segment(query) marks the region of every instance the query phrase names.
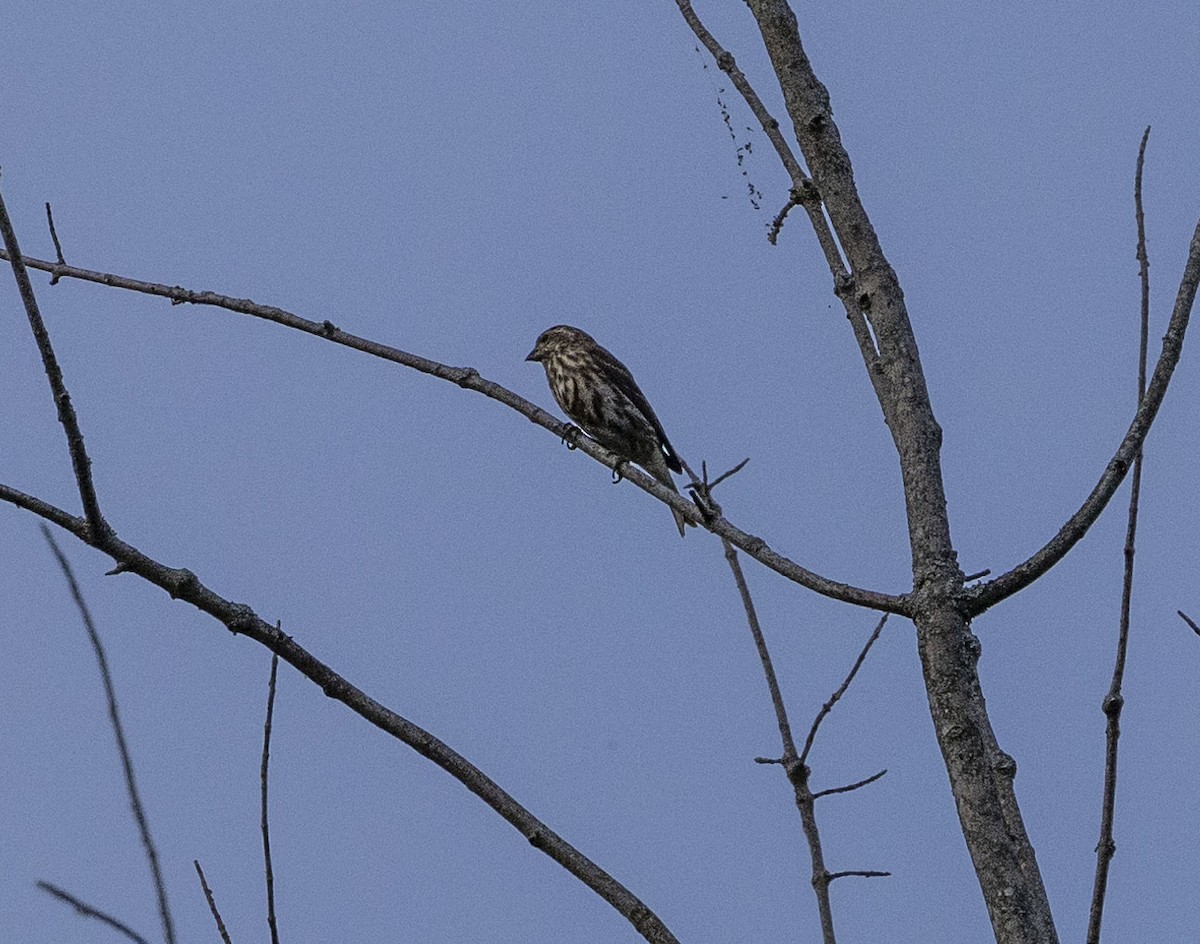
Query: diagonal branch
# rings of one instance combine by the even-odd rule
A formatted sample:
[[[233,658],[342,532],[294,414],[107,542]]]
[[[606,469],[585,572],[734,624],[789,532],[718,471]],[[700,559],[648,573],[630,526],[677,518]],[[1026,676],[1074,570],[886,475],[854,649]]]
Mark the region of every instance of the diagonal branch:
[[[872,634],[866,642],[844,680],[828,701],[823,705],[814,719],[799,758],[801,763],[806,763],[817,733],[821,724],[848,689],[860,669],[871,649],[879,637],[887,621],[886,613],[877,624]]]
[[[306,319],[283,309],[209,292],[191,290],[25,257],[22,262],[28,267],[76,279],[170,299],[175,303],[187,303],[216,307],[273,322],[418,371],[482,394],[516,411],[561,439],[570,428],[551,414],[512,391],[481,376],[476,369],[453,367],[343,331],[330,321],[318,322]],[[763,539],[743,531],[723,517],[704,522],[695,505],[631,465],[622,467],[623,477],[694,522],[727,540],[770,569],[818,594],[869,609],[907,615],[910,609],[907,597],[864,589],[823,577],[771,549]],[[620,462],[619,458],[585,436],[578,439],[579,450],[612,469]],[[0,250],[0,258],[9,259],[11,254]]]
[[[218,908],[213,894],[198,860],[194,860],[194,866],[200,881],[202,889],[211,913],[214,919],[223,944],[233,944]]]
[[[562,839],[473,764],[435,736],[374,700],[281,631],[260,618],[249,606],[220,597],[186,569],[171,568],[151,558],[111,533],[95,538],[86,520],[0,483],[0,499],[37,514],[114,559],[117,571],[133,573],[215,618],[235,634],[245,635],[264,646],[319,686],[327,696],[341,702],[364,719],[447,771],[514,827],[532,844],[568,871],[625,917],[650,944],[679,944],[676,938],[650,909],[606,871]]]
[[[35,298],[33,290],[3,198],[0,195],[0,232],[6,251],[3,257],[10,262],[51,389],[59,420],[65,431],[73,468],[87,521],[95,534],[104,535],[109,529],[101,513],[91,474],[91,461],[87,454],[74,409]]]
[[[61,550],[48,527],[44,524],[40,527],[62,571],[84,624],[96,658],[105,692],[109,715],[121,762],[131,807],[152,876],[165,942],[174,944],[175,937],[174,927],[158,856],[138,789],[130,751],[123,729],[114,684],[103,645],[87,605],[69,562]]]
[[[792,182],[794,189],[811,183],[780,130],[779,122],[771,115],[741,69],[737,67],[733,55],[723,48],[713,35],[703,24],[694,10],[690,0],[675,0],[685,21],[701,43],[713,57],[718,67],[730,77],[731,82],[743,98],[762,127],[780,159]]]
[[[51,883],[44,881],[37,881],[37,887],[75,908],[76,912],[83,916],[94,918],[111,927],[137,944],[150,944],[147,940],[118,919],[89,905],[63,889]]]
[[[1180,357],[1185,334],[1200,280],[1200,222],[1193,235],[1173,311],[1162,344],[1162,349],[1148,387],[1140,402],[1128,431],[1094,488],[1080,508],[1064,525],[1055,537],[1027,560],[1003,575],[966,592],[966,601],[970,614],[977,615],[1032,583],[1058,563],[1087,532],[1103,511],[1141,451],[1145,439],[1161,405]]]
[[[675,0],[685,22],[713,57],[718,67],[728,74],[731,81],[763,128],[776,151],[792,183],[787,205],[777,216],[770,228],[768,238],[774,245],[788,211],[797,204],[804,207],[834,280],[835,293],[841,301],[878,395],[882,396],[882,376],[879,371],[875,342],[855,290],[855,281],[848,270],[843,254],[824,211],[821,193],[815,183],[804,171],[782,134],[779,122],[771,115],[746,77],[737,66],[733,55],[723,48],[695,13],[690,0]]]
[[[887,769],[884,769],[871,776],[844,786],[824,789],[813,794],[814,799],[851,792],[866,786],[880,779],[887,774]]]

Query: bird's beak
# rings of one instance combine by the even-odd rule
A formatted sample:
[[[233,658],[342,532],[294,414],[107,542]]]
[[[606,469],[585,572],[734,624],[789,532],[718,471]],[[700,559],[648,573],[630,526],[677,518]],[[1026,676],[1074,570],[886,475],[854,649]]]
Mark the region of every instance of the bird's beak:
[[[540,361],[540,357],[538,353],[536,346],[527,356],[525,359],[527,361]]]

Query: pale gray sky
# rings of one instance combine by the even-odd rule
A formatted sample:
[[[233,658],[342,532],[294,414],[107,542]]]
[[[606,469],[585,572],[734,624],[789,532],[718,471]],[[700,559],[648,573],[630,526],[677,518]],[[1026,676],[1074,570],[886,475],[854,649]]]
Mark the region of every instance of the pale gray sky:
[[[3,192],[28,255],[52,256],[41,205],[50,200],[70,263],[254,299],[485,375],[552,409],[541,368],[522,361],[540,330],[563,321],[585,328],[631,367],[681,454],[716,471],[752,457],[721,495],[728,518],[821,574],[894,593],[907,589],[909,570],[897,460],[813,236],[797,213],[772,248],[765,228],[788,194],[786,179],[745,107],[701,53],[672,3],[403,4],[45,2],[9,17],[0,35]],[[785,779],[752,758],[779,750],[764,683],[718,541],[694,530],[681,542],[662,507],[517,414],[455,387],[266,323],[40,276],[34,279],[93,458],[98,491],[119,535],[275,621],[374,697],[442,737],[633,890],[686,942],[819,939],[806,850]],[[829,91],[865,202],[905,289],[939,421],[954,535],[966,571],[1010,568],[1051,536],[1090,490],[1133,415],[1137,319],[1131,175],[1142,128],[1154,125],[1145,177],[1157,349],[1199,207],[1200,15],[1194,3],[842,4],[796,6],[805,44]],[[276,717],[273,812],[280,922],[285,941],[633,941],[626,923],[441,771],[372,729],[283,666]],[[47,878],[154,935],[154,906],[83,630],[31,515],[0,508],[0,755],[0,899],[6,938],[26,942],[111,939],[33,887]],[[64,537],[107,644],[183,941],[215,939],[190,863],[201,859],[238,944],[264,939],[256,779],[268,657],[260,648],[131,576],[103,577],[108,561]],[[1200,854],[1200,643],[1173,614],[1200,610],[1194,339],[1148,443],[1108,940],[1193,941],[1200,919],[1192,865]],[[1064,941],[1083,938],[1096,842],[1106,691],[1114,648],[1126,491],[1087,538],[1046,580],[977,621],[984,682],[999,741],[1019,762],[1018,790]],[[894,619],[813,753],[814,785],[832,786],[889,768],[883,782],[819,806],[830,868],[889,869],[893,878],[834,885],[843,941],[964,942],[991,936],[928,717],[911,625]],[[11,278],[0,275],[0,481],[76,510],[70,462]],[[803,729],[849,666],[876,616],[825,601],[752,564],[747,569],[795,724]],[[750,16],[740,3],[697,8],[782,119]]]

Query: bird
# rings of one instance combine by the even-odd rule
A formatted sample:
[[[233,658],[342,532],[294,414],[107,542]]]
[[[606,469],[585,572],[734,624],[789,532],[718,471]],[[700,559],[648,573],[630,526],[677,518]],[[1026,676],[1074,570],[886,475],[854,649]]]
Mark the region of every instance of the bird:
[[[652,408],[627,367],[583,330],[569,325],[557,325],[542,332],[526,360],[542,363],[553,397],[570,419],[606,449],[642,467],[659,482],[679,494],[670,472],[683,473],[683,467]],[[675,509],[671,510],[681,536],[685,535],[685,525],[693,524]]]

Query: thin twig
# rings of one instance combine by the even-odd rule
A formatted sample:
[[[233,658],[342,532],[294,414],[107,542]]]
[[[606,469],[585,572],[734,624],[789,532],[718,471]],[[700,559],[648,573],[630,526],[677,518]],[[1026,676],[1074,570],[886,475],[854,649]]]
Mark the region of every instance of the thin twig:
[[[780,761],[791,784],[809,849],[812,871],[812,884],[817,901],[820,925],[824,944],[836,944],[830,897],[828,891],[828,871],[825,865],[820,834],[816,820],[812,793],[808,783],[809,768],[798,761],[795,742],[773,665],[746,580],[735,549],[727,542],[723,542],[726,559],[733,574],[762,666],[776,717],[783,753]]]
[[[782,743],[784,763],[796,756],[795,745],[778,681],[749,589],[735,549],[728,542],[724,542],[725,557],[732,572],[743,606],[749,627],[762,665]]]
[[[794,188],[789,192],[789,198],[773,220],[768,229],[768,240],[772,245],[776,245],[779,234],[791,209],[800,204],[802,200],[801,192]]]
[[[880,635],[887,620],[887,613],[879,621],[870,637],[862,649],[845,679],[829,700],[821,708],[813,722],[805,742],[805,746],[799,756],[800,763],[806,763],[818,730],[821,724],[844,694],[857,674],[870,650]]]
[[[95,655],[105,692],[109,716],[121,762],[131,807],[152,876],[165,940],[169,944],[174,944],[175,932],[157,852],[139,793],[130,751],[123,729],[114,685],[105,650],[87,605],[69,562],[59,547],[48,527],[42,523],[41,530],[64,575],[73,598],[80,613]]]
[[[336,699],[370,723],[442,768],[476,795],[518,831],[533,845],[569,872],[626,918],[650,944],[678,944],[677,939],[648,907],[616,879],[551,830],[482,771],[434,735],[381,704],[311,654],[292,637],[259,617],[251,607],[219,596],[201,582],[192,571],[164,565],[112,534],[102,542],[93,542],[86,520],[1,483],[0,499],[48,520],[111,557],[122,572],[132,573],[215,618],[234,634],[244,635],[269,649],[320,687],[328,697]]]
[[[199,877],[203,892],[218,929],[220,935],[224,944],[231,944],[231,940],[216,904],[214,896],[207,882],[203,871],[198,860],[194,860],[194,866]]]
[[[745,101],[771,142],[791,182],[789,202],[769,228],[768,238],[774,245],[787,212],[796,204],[804,207],[834,280],[835,291],[842,302],[874,384],[879,388],[883,378],[876,372],[877,352],[856,292],[856,283],[824,211],[821,195],[813,181],[800,164],[780,129],[780,124],[771,114],[737,65],[733,55],[720,44],[695,13],[690,0],[675,0],[687,25],[713,57],[718,67],[729,75],[731,82]]]
[[[1180,610],[1177,610],[1177,613],[1193,631],[1198,635],[1200,635],[1200,624],[1192,620],[1187,614]]]
[[[763,129],[793,182],[793,186],[797,187],[808,178],[780,130],[779,122],[772,116],[743,73],[737,66],[733,56],[725,50],[700,20],[692,7],[690,0],[676,0],[679,9],[689,27],[713,57],[718,67],[728,75],[733,85],[746,102]]]
[[[887,769],[883,769],[875,774],[862,780],[840,787],[830,788],[813,793],[813,798],[816,799],[827,796],[851,792],[866,786],[880,779],[887,774]]]
[[[55,225],[51,205],[49,202],[45,202],[45,207],[50,234],[56,251],[57,260],[60,265],[66,265],[65,260]],[[54,274],[50,281],[51,286],[57,284],[60,278],[58,274]]]
[[[1130,615],[1143,454],[1140,450],[1134,458],[1124,551],[1124,567],[1117,647],[1111,684],[1101,706],[1106,718],[1106,752],[1100,835],[1096,848],[1097,859],[1086,941],[1090,944],[1099,944],[1109,869],[1116,848],[1113,836],[1121,712],[1124,702],[1122,687],[1129,639]],[[1149,324],[1149,268],[1142,197],[1142,184],[1145,154],[1150,130],[1147,126],[1140,143],[1135,174],[1135,214],[1137,230],[1137,255],[1140,265],[1141,298],[1138,376],[1138,399],[1140,404],[1146,393],[1146,370]]]
[[[6,251],[5,256],[11,265],[52,392],[59,420],[65,431],[73,468],[87,521],[98,537],[110,530],[101,513],[91,473],[91,461],[88,457],[76,415],[37,303],[16,236],[3,199],[0,194],[0,231]]]
[[[268,782],[269,756],[279,656],[273,652],[271,661],[260,773],[261,787],[261,826],[265,871],[265,882],[267,902],[267,918],[270,931],[272,944],[279,944],[275,906],[274,885],[269,831],[268,808]],[[275,626],[281,631],[280,623]]]
[[[332,323],[311,321],[280,308],[209,292],[202,292],[69,266],[63,267],[48,261],[25,256],[22,263],[29,268],[50,272],[59,271],[62,276],[169,299],[173,302],[210,306],[259,318],[410,368],[483,395],[510,408],[561,439],[568,434],[571,426],[505,387],[481,376],[476,369],[453,367],[343,331]],[[908,595],[893,595],[865,589],[829,579],[802,566],[770,548],[764,539],[743,531],[722,517],[705,521],[696,506],[633,465],[622,467],[623,478],[731,543],[762,564],[790,580],[824,596],[867,608],[902,615],[911,615],[911,603]],[[588,437],[579,437],[578,449],[612,470],[622,460]],[[0,250],[0,259],[10,259],[12,254]]]
[[[848,877],[861,877],[865,878],[886,877],[890,877],[892,873],[887,871],[867,870],[850,870],[831,873],[828,878],[830,882],[837,879]]]
[[[712,482],[708,484],[709,491],[728,479],[742,470],[749,462],[751,458],[747,457],[730,469],[720,475]]]
[[[91,906],[57,886],[45,881],[38,881],[35,886],[70,905],[82,916],[94,918],[108,925],[138,944],[149,944],[146,938],[134,931],[124,923],[110,915]]]

